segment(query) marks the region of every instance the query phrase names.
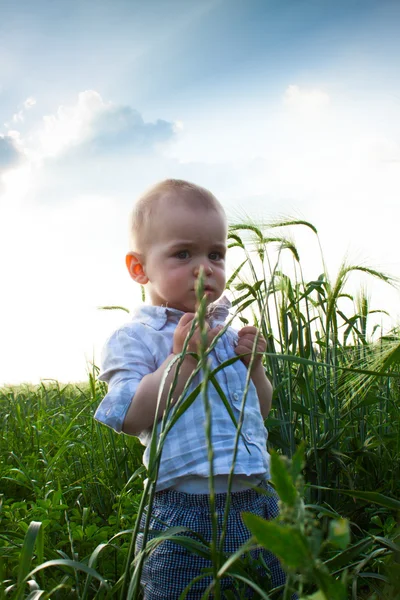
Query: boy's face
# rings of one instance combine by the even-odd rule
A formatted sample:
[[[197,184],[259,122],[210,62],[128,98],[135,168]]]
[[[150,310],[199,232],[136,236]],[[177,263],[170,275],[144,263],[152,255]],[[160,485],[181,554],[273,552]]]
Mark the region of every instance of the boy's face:
[[[227,227],[225,219],[217,210],[200,207],[193,209],[181,200],[168,205],[161,199],[156,213],[152,218],[149,235],[143,257],[143,266],[151,299],[153,305],[164,305],[187,312],[196,312],[196,283],[201,265],[203,265],[205,293],[208,303],[215,301],[222,295],[225,287],[225,262]]]

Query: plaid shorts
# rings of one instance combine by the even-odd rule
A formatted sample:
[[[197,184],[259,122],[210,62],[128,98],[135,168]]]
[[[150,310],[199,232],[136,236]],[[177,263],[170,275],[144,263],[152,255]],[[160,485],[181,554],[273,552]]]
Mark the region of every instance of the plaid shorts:
[[[204,568],[209,568],[213,565],[210,560],[193,554],[183,547],[167,539],[155,548],[144,562],[141,580],[142,587],[145,600],[177,600],[184,589],[195,577],[199,576]],[[212,537],[209,497],[207,494],[188,494],[169,489],[156,493],[153,504],[150,530],[160,531],[176,526],[185,527],[200,534],[209,542]],[[268,491],[268,495],[258,493],[254,488],[231,493],[231,502],[223,550],[227,553],[233,553],[250,538],[250,533],[242,521],[241,515],[243,511],[250,512],[266,519],[274,519],[279,513],[277,494],[269,484],[263,482],[259,486]],[[256,568],[258,585],[264,590],[284,584],[286,577],[278,559],[270,552],[264,549],[258,549],[249,553],[253,559],[259,559],[261,553],[263,561],[258,561]],[[212,580],[211,576],[206,576],[194,584],[187,596],[187,600],[199,600]],[[222,527],[226,498],[226,493],[216,494],[216,510],[218,517],[219,531]],[[229,597],[240,597],[232,578],[227,577],[221,580],[222,598],[225,590],[232,590]],[[137,552],[141,550],[143,534],[139,534],[136,548]],[[253,591],[248,587],[244,593],[246,598],[253,598]],[[145,523],[145,514],[141,520],[141,531]],[[183,535],[195,537],[189,531]],[[267,569],[261,563],[265,562]],[[265,583],[268,578],[270,583]]]

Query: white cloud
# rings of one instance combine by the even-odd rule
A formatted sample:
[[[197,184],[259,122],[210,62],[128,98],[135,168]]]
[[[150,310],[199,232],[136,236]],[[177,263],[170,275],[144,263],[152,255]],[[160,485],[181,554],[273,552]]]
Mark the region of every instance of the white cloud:
[[[94,91],[86,91],[79,94],[77,103],[71,106],[60,106],[55,114],[50,115],[43,117],[43,126],[38,135],[38,142],[39,151],[42,157],[52,156],[56,156],[60,154],[70,146],[77,145],[89,137],[91,128],[91,124],[96,115],[106,108],[100,95]]]
[[[298,86],[293,84],[288,86],[283,96],[283,104],[290,109],[296,111],[303,113],[311,113],[316,111],[320,111],[330,105],[330,98],[327,93],[317,88],[311,89],[303,89]]]
[[[32,97],[29,97],[24,101],[23,106],[25,110],[28,110],[33,107],[36,103],[36,99]]]
[[[36,104],[36,100],[32,97],[28,97],[22,104],[22,107],[17,113],[13,114],[12,119],[13,123],[20,123],[24,121],[25,119],[25,115],[26,111],[30,109]],[[5,126],[9,128],[9,124],[6,123]]]
[[[86,90],[79,94],[76,102],[69,105],[60,105],[55,113],[44,116],[40,122],[30,127],[22,137],[18,132],[12,131],[10,122],[4,124],[7,130],[7,139],[16,138],[17,132],[19,148],[35,166],[40,166],[45,159],[56,159],[67,154],[70,159],[72,154],[78,153],[80,160],[86,160],[95,155],[104,154],[116,154],[127,150],[145,152],[156,149],[158,145],[167,142],[183,129],[183,125],[179,120],[175,123],[160,119],[153,122],[146,122],[138,111],[127,105],[118,105],[104,100],[99,93],[93,90]],[[25,113],[37,103],[34,97],[28,97],[24,102],[21,109],[13,115],[11,121],[14,125],[22,123],[25,119]],[[1,147],[4,155],[5,141]]]
[[[94,154],[138,149],[142,151],[154,148],[157,144],[170,140],[174,135],[181,125],[159,119],[153,123],[146,123],[138,111],[129,106],[119,105],[104,101],[98,92],[89,90],[79,93],[77,102],[69,106],[60,106],[55,114],[43,117],[43,126],[37,134],[37,144],[38,152],[41,158],[56,157],[71,151],[79,151],[81,155],[87,157]]]
[[[176,133],[177,132],[182,131],[184,128],[184,123],[182,121],[178,120],[174,123]]]
[[[14,114],[12,118],[12,121],[15,123],[23,122],[24,118],[24,112],[21,108],[21,110]]]
[[[99,93],[93,90],[85,90],[78,95],[76,102],[61,106],[53,113],[45,116],[39,121],[29,127],[24,124],[24,133],[9,129],[0,139],[0,166],[6,191],[13,197],[21,198],[25,190],[29,189],[30,200],[40,197],[45,203],[47,198],[61,200],[83,190],[90,193],[101,189],[100,181],[105,182],[105,187],[114,193],[121,164],[124,172],[132,173],[132,159],[133,155],[140,180],[144,163],[154,162],[154,155],[162,156],[165,144],[176,137],[182,129],[182,124],[159,119],[152,122],[146,122],[138,111],[127,105],[120,105],[104,100]],[[23,103],[27,110],[35,104],[35,98],[29,97]],[[14,116],[14,122],[22,122],[25,108]],[[22,169],[19,161],[22,156],[26,159]],[[84,163],[86,178],[82,178],[82,167]]]
[[[19,141],[18,132],[13,131],[5,135],[0,134],[0,173],[8,169],[13,168],[19,164],[22,158],[22,154],[19,147]]]

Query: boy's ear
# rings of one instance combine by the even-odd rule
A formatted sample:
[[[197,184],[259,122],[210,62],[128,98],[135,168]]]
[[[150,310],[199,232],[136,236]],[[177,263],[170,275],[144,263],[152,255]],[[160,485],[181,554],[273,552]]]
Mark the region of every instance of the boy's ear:
[[[145,273],[143,264],[143,260],[140,254],[131,252],[126,255],[126,265],[128,269],[130,275],[134,281],[142,285],[144,285],[149,281]]]

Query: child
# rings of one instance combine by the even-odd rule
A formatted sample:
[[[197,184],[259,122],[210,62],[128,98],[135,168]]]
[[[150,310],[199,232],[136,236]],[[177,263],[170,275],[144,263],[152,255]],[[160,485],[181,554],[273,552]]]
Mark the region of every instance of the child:
[[[164,385],[160,403],[156,412],[160,385],[166,369],[175,356],[181,353],[196,311],[196,281],[202,267],[204,276],[204,292],[209,309],[207,336],[209,344],[221,330],[228,313],[226,298],[217,303],[225,289],[225,259],[227,240],[227,220],[222,206],[208,190],[182,180],[167,180],[158,184],[139,199],[134,209],[132,227],[132,250],[125,259],[131,278],[147,288],[151,303],[138,309],[131,322],[117,330],[108,341],[104,351],[100,379],[109,383],[109,389],[94,417],[119,432],[137,436],[146,447],[143,464],[148,465],[151,430],[155,419],[161,420],[175,372],[175,365],[171,368]],[[212,369],[236,355],[243,355],[239,360],[219,371],[216,376],[238,422],[247,373],[254,344],[258,353],[251,364],[251,379],[246,402],[241,438],[239,442],[231,491],[231,504],[224,550],[233,554],[250,536],[239,514],[245,510],[269,519],[278,515],[277,496],[266,482],[269,477],[269,457],[266,447],[267,433],[263,422],[271,408],[272,389],[260,360],[267,344],[255,327],[246,326],[236,333],[230,327],[220,336],[209,356]],[[196,532],[211,541],[211,520],[208,491],[209,464],[204,426],[205,416],[203,400],[200,394],[174,425],[165,440],[152,510],[151,529],[158,530],[180,525]],[[166,540],[145,561],[141,579],[145,600],[177,600],[183,589],[211,563]],[[208,391],[212,414],[212,433],[217,513],[222,528],[228,480],[235,442],[236,429],[214,386],[210,384]],[[178,399],[198,362],[192,354],[186,354],[179,369],[173,402]],[[271,573],[273,586],[284,584],[285,575],[277,559],[269,552],[261,551]],[[187,599],[200,599],[212,579],[206,577],[195,583]],[[200,335],[196,328],[186,350],[194,354],[198,351]],[[222,581],[221,589],[233,589],[233,580],[225,577]],[[269,490],[270,494],[259,494],[254,489],[255,484]],[[187,393],[197,386],[201,378],[197,373]]]

